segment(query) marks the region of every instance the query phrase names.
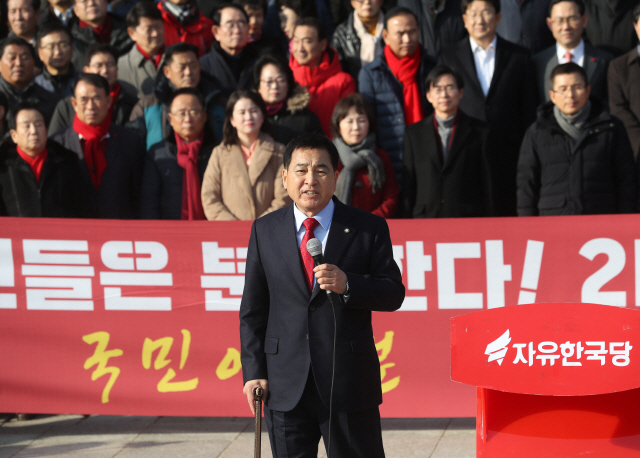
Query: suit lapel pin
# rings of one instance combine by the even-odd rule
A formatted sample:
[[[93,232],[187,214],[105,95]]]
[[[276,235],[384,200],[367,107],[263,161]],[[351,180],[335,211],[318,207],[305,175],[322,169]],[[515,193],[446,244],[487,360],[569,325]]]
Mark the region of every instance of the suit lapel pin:
[[[344,231],[344,233],[349,233],[350,232],[349,228],[345,228]]]

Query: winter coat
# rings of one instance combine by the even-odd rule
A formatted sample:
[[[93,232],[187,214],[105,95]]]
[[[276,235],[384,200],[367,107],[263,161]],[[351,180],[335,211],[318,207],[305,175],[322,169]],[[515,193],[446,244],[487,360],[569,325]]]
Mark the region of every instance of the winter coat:
[[[399,183],[401,183],[402,161],[402,149],[405,127],[403,85],[392,73],[383,54],[375,58],[373,62],[365,66],[360,72],[358,80],[360,93],[366,98],[377,118],[378,129],[377,136],[377,146],[388,154],[392,162]],[[427,75],[434,66],[434,60],[421,49],[422,61],[417,75],[425,116],[429,115],[433,110],[431,105],[426,101],[426,90],[424,84]]]
[[[634,7],[638,4],[637,0],[590,0],[585,3],[585,13],[589,18],[584,32],[586,40],[592,45],[602,49],[612,54],[616,57],[621,55],[637,45],[639,40],[634,29],[633,14]]]
[[[550,46],[555,45],[555,40],[545,20],[549,15],[549,10],[550,0],[502,0],[500,11],[502,17],[496,29],[498,35],[507,40],[520,45],[528,49],[534,54]]]
[[[433,114],[419,122],[407,127],[405,131],[403,163],[404,163],[400,218],[439,218],[491,216],[493,206],[487,143],[489,129],[486,124],[459,111],[457,124],[450,147],[443,160],[440,153],[440,139],[434,127]]]
[[[59,101],[55,108],[48,131],[50,137],[62,130],[72,126],[75,115],[75,111],[71,103],[71,97],[69,96]],[[130,95],[130,93],[122,89],[115,103],[112,124],[123,125],[128,121],[132,111],[138,100],[135,96]]]
[[[226,103],[226,99],[235,91],[240,89],[253,90],[253,72],[254,66],[259,56],[257,46],[250,44],[245,47],[239,56],[232,57],[226,54],[221,48],[218,42],[214,42],[209,52],[204,55],[200,58],[201,72],[205,74],[215,81],[220,92]],[[241,69],[237,78],[232,71],[226,59],[238,59],[238,66]]]
[[[300,66],[291,54],[289,64],[294,74],[294,78],[299,85],[308,88],[311,98],[308,108],[317,115],[325,134],[330,137],[330,122],[335,106],[340,99],[356,91],[356,83],[352,76],[342,71],[337,52],[329,46],[323,54],[319,65],[312,70],[307,66]]]
[[[361,42],[354,26],[353,12],[351,12],[346,21],[337,26],[332,37],[331,44],[338,54],[343,70],[357,80],[360,69],[362,68],[360,56],[361,48]],[[381,55],[385,45],[381,36],[376,43],[375,55]]]
[[[49,126],[57,101],[56,96],[43,88],[33,80],[31,82],[23,92],[17,93],[14,87],[9,84],[6,80],[0,76],[0,90],[7,98],[9,108],[6,114],[5,122],[9,121],[13,115],[11,108],[22,102],[26,101],[35,102],[40,109],[45,118],[45,122]]]
[[[129,84],[123,85],[123,89],[128,90],[132,88],[131,95],[140,98],[146,95],[153,93],[155,87],[158,70],[161,69],[164,63],[164,55],[156,70],[155,64],[144,56],[140,51],[137,46],[134,45],[129,52],[118,59],[118,72],[117,76],[118,80]]]
[[[292,203],[282,182],[282,154],[285,146],[275,142],[268,134],[260,133],[249,168],[247,168],[240,146],[236,144],[231,145],[221,144],[215,147],[211,155],[202,184],[202,202],[207,220],[252,220]]]
[[[430,56],[435,56],[443,49],[454,44],[458,41],[467,36],[467,34],[462,17],[460,0],[445,0],[438,2],[434,0],[398,0],[397,5],[409,8],[420,19],[419,28],[419,38],[422,46]],[[442,11],[434,14],[435,4],[444,4]]]
[[[69,76],[66,78],[66,82],[63,87],[57,87],[57,86],[52,77],[45,68],[40,75],[35,76],[35,82],[44,89],[53,94],[57,104],[62,98],[71,96],[74,83],[79,75],[71,65]]]
[[[168,104],[173,90],[170,82],[163,73],[159,73],[157,79],[156,86],[154,93],[141,98],[133,109],[126,127],[133,129],[145,140],[147,149],[167,138],[170,128],[168,117],[169,108]],[[222,128],[225,116],[224,108],[220,99],[220,92],[211,80],[202,75],[198,88],[203,95],[207,114],[207,121],[219,143],[222,136]]]
[[[106,139],[106,148],[105,157],[107,166],[102,176],[99,188],[95,187],[91,179],[87,165],[84,159],[84,151],[78,134],[71,127],[55,135],[53,139],[82,158],[80,162],[80,171],[94,214],[101,218],[122,219],[134,219],[139,217],[140,187],[144,162],[145,149],[142,140],[134,133],[120,126],[112,124],[109,130],[109,135]]]
[[[517,207],[519,216],[627,213],[636,212],[636,199],[637,173],[630,144],[622,122],[605,111],[596,100],[592,98],[592,111],[580,138],[574,143],[558,124],[553,113],[553,105],[550,101],[539,108],[537,121],[527,130],[520,152],[517,177]]]
[[[77,155],[51,140],[47,141],[48,156],[44,162],[39,183],[27,162],[21,158],[17,152],[16,145],[8,138],[0,147],[0,216],[33,217],[68,217],[75,218],[92,216],[85,197],[86,193],[83,184]]]
[[[170,219],[181,220],[184,170],[177,162],[177,146],[174,132],[171,130],[166,140],[152,146],[147,154],[143,173],[141,193],[141,219]],[[204,173],[208,164],[211,153],[215,145],[215,137],[206,127],[201,148],[197,160],[200,183],[202,184]]]
[[[385,179],[382,189],[375,194],[373,194],[367,168],[365,167],[359,169],[355,172],[353,182],[350,206],[364,210],[385,218],[390,218],[394,216],[398,205],[400,192],[397,181],[390,158],[382,149],[376,149],[376,154],[382,161],[384,167]],[[343,165],[341,161],[338,166],[338,171],[343,170]]]
[[[302,133],[312,132],[322,134],[322,128],[316,115],[307,108],[310,100],[310,96],[308,92],[301,88],[297,88],[283,107],[276,113],[268,117],[271,128],[273,139],[277,142],[286,145],[296,136]]]
[[[81,69],[85,66],[84,55],[88,47],[93,44],[97,43],[96,37],[91,27],[80,27],[78,18],[74,15],[68,27],[72,36],[73,53],[72,62],[76,69]],[[111,13],[107,13],[111,19],[112,23],[112,30],[110,40],[108,44],[114,47],[121,55],[127,53],[134,43],[128,34],[126,24],[123,19]]]
[[[191,44],[197,47],[199,51],[199,56],[203,56],[211,46],[214,40],[212,31],[213,21],[199,12],[199,17],[195,22],[183,26],[174,15],[165,9],[161,0],[157,5],[162,15],[164,27],[164,32],[165,46],[170,46],[177,43],[184,42]]]

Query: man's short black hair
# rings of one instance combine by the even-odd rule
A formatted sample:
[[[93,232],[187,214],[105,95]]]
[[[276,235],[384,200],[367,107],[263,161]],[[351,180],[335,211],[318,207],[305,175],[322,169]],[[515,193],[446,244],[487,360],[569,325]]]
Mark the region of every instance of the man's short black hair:
[[[165,54],[165,65],[170,65],[175,54],[193,53],[198,60],[199,56],[199,52],[198,48],[194,45],[187,43],[181,42],[173,45],[166,49]]]
[[[302,26],[305,26],[313,28],[317,31],[318,41],[321,41],[327,39],[327,33],[326,28],[322,22],[315,17],[310,16],[306,17],[300,19],[296,24],[295,28]]]
[[[640,18],[640,3],[638,3],[634,8],[632,12],[633,23],[637,23]]]
[[[44,121],[46,118],[42,110],[36,102],[32,100],[25,100],[27,101],[20,102],[11,109],[11,116],[7,119],[8,123],[8,127],[11,131],[16,129],[16,122],[17,116],[21,111],[26,110],[34,110],[38,112],[42,117]],[[5,114],[5,119],[8,117]],[[5,99],[6,102],[6,96]]]
[[[10,45],[14,45],[27,48],[35,61],[36,59],[36,53],[34,47],[28,42],[22,38],[13,35],[5,38],[0,42],[0,59],[4,55],[4,51],[6,47]]]
[[[410,9],[406,7],[398,6],[391,9],[385,14],[384,19],[384,29],[388,29],[388,24],[389,20],[395,17],[408,15],[413,17],[418,25],[419,25],[418,19],[415,13]]]
[[[314,1],[304,0],[276,0],[277,8],[279,12],[283,7],[288,8],[294,11],[299,18],[312,16],[313,17],[317,17],[317,10],[316,5]]]
[[[242,6],[232,3],[223,3],[216,8],[213,13],[211,18],[215,25],[219,27],[221,24],[221,13],[223,9],[228,8],[232,8],[237,10],[241,12],[245,18],[248,25],[249,20],[248,16],[246,12]]]
[[[461,3],[461,9],[463,14],[465,14],[467,10],[471,3],[475,1],[484,1],[490,4],[494,7],[496,13],[500,13],[500,0],[462,0]]]
[[[89,67],[93,57],[97,54],[108,54],[112,56],[117,64],[119,53],[117,49],[112,46],[108,44],[102,43],[94,43],[89,46],[85,52],[84,59],[84,65]]]
[[[293,138],[287,145],[283,154],[283,165],[286,171],[288,170],[293,154],[297,150],[307,150],[314,149],[327,151],[329,155],[333,171],[337,170],[339,159],[339,154],[337,149],[333,142],[329,138],[324,135],[313,133],[303,133]]]
[[[583,1],[584,0],[551,0],[549,4],[549,17],[551,17],[552,10],[555,5],[562,2],[567,2],[574,3],[577,7],[579,11],[580,16],[583,16],[585,13],[585,5]]]
[[[248,8],[254,10],[258,9],[262,9],[266,16],[267,10],[267,0],[233,0],[233,4],[239,5],[244,8]]]
[[[464,89],[464,81],[460,74],[453,68],[443,64],[439,64],[434,68],[430,71],[425,80],[425,87],[428,92],[433,85],[440,76],[447,75],[451,75],[455,79],[458,89]]]
[[[48,21],[41,27],[39,29],[36,35],[36,48],[40,48],[42,38],[52,33],[56,33],[57,32],[66,34],[68,38],[70,44],[72,41],[72,37],[70,33],[68,28],[58,21]]]
[[[135,29],[140,23],[140,18],[145,18],[157,20],[162,20],[162,14],[154,2],[149,0],[143,0],[136,3],[127,14],[125,20],[128,28]]]
[[[186,88],[181,88],[174,91],[171,95],[168,106],[171,107],[172,103],[178,96],[183,95],[190,95],[196,97],[202,108],[205,109],[205,104],[203,96],[201,92],[197,88],[185,87]]]
[[[573,74],[577,73],[581,76],[585,84],[585,85],[589,86],[589,82],[587,74],[583,67],[573,62],[568,62],[568,63],[557,65],[552,71],[549,79],[550,87],[553,89],[555,79],[558,75]]]
[[[73,85],[72,92],[73,96],[75,96],[75,92],[78,84],[82,82],[95,86],[96,88],[100,88],[104,89],[106,96],[110,95],[109,83],[104,77],[98,74],[84,73],[79,75]]]

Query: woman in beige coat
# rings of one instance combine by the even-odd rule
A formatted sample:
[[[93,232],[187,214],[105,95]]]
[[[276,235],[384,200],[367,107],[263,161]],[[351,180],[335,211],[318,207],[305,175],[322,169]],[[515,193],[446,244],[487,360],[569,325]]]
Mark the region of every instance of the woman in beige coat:
[[[268,128],[267,114],[264,103],[258,94],[247,91],[236,91],[230,97],[226,107],[226,116],[223,129],[223,142],[214,148],[204,175],[201,194],[204,211],[208,220],[252,220],[291,203],[282,181],[282,154],[285,148],[282,144],[275,142],[267,132]]]

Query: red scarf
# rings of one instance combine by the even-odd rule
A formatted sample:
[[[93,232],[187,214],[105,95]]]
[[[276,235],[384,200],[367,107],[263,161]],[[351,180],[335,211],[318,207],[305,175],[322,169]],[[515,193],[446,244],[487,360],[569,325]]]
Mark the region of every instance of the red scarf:
[[[407,126],[417,122],[424,118],[424,110],[422,100],[423,94],[420,93],[420,89],[417,78],[421,60],[421,52],[419,46],[413,55],[401,59],[397,58],[387,44],[384,49],[384,54],[388,65],[393,75],[400,81],[403,86],[405,125]]]
[[[35,157],[32,157],[25,153],[20,147],[16,145],[18,154],[23,160],[27,162],[35,176],[39,184],[40,180],[41,174],[43,167],[44,163],[48,155],[48,151],[46,147]]]
[[[113,25],[110,17],[107,15],[105,20],[103,24],[99,26],[93,27],[89,24],[79,19],[79,24],[82,29],[88,27],[92,28],[97,42],[100,43],[110,43],[111,36]]]
[[[280,111],[284,105],[285,101],[284,101],[277,104],[270,104],[272,105],[267,104],[266,107],[267,112],[268,116],[270,116],[274,115]]]
[[[109,121],[109,125],[111,122],[113,113],[115,105],[120,93],[121,89],[120,83],[116,82],[113,88],[110,92],[111,99],[111,103],[108,114],[106,119],[110,120]]]
[[[157,69],[162,59],[162,58],[164,51],[164,45],[156,55],[152,57],[146,52],[136,43],[136,46],[139,52],[143,55],[146,60],[151,60],[154,64],[156,69]]]
[[[184,170],[183,176],[182,203],[181,220],[204,220],[205,218],[201,196],[201,185],[199,176],[197,160],[202,145],[203,137],[203,133],[197,140],[187,143],[176,133],[175,136],[177,148],[177,162]]]
[[[102,141],[103,137],[108,133],[110,125],[110,119],[108,115],[99,126],[92,126],[80,121],[76,113],[73,123],[73,130],[84,138],[83,148],[83,156],[93,183],[97,189],[101,183],[101,178],[107,166],[105,155],[106,151],[106,141]]]

